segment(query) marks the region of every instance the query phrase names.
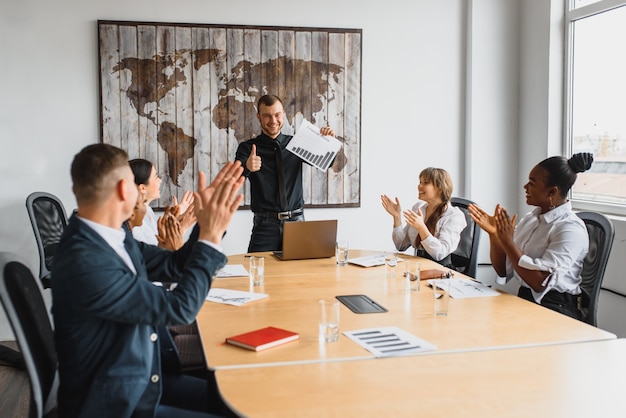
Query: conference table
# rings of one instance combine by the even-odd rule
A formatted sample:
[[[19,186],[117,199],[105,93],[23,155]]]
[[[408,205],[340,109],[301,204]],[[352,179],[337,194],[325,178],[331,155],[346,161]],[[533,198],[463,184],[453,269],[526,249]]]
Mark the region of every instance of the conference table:
[[[433,417],[544,417],[557,418],[626,417],[626,406],[623,393],[626,386],[626,339],[484,351],[473,351],[376,359],[219,370],[215,373],[221,394],[232,410],[246,417]]]
[[[208,368],[215,371],[219,388],[226,402],[243,416],[276,416],[311,415],[371,416],[391,410],[394,415],[407,415],[429,405],[433,417],[438,402],[450,395],[462,406],[472,402],[473,382],[479,379],[485,390],[498,389],[498,381],[508,381],[526,368],[530,371],[547,367],[572,378],[561,362],[548,361],[549,357],[560,358],[559,350],[585,344],[618,344],[615,335],[501,291],[497,296],[450,299],[447,317],[434,316],[432,289],[423,281],[420,292],[407,292],[404,287],[403,260],[398,263],[395,279],[387,277],[385,266],[361,267],[356,265],[336,266],[334,258],[281,261],[270,253],[257,253],[265,257],[265,284],[251,287],[248,277],[215,278],[211,288],[235,290],[266,294],[264,298],[238,306],[207,301],[196,318]],[[396,327],[434,345],[436,349],[403,357],[379,358],[341,333],[377,327]],[[380,313],[358,314],[340,305],[340,337],[336,343],[325,343],[318,338],[319,300],[354,294],[366,295],[389,311]],[[225,338],[268,326],[283,328],[301,334],[298,340],[257,352],[226,344]],[[248,254],[229,256],[229,264],[248,266]],[[489,407],[498,415],[498,402],[476,402],[476,412]],[[350,250],[350,258],[377,255],[380,251]],[[420,258],[421,269],[442,269],[435,262]],[[460,402],[454,392],[466,386],[472,387],[463,389]],[[440,406],[442,415],[449,415],[448,407]],[[494,380],[491,386],[486,385],[491,373]],[[520,363],[518,359],[527,357],[534,360]],[[417,257],[399,254],[405,260]]]

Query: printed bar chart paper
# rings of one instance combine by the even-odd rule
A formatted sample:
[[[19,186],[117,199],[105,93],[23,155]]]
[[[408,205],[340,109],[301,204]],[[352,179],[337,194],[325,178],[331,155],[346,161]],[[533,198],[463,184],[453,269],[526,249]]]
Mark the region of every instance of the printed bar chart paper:
[[[328,169],[342,145],[340,141],[333,137],[321,135],[319,128],[304,119],[294,136],[287,146],[287,150],[295,154],[316,168],[324,172]]]

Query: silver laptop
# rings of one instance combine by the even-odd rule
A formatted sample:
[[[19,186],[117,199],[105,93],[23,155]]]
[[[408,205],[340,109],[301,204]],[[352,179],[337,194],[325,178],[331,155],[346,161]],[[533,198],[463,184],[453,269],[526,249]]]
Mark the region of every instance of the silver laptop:
[[[283,226],[283,250],[273,252],[275,256],[281,260],[292,260],[322,258],[334,256],[337,230],[337,219],[333,220],[303,221],[285,222]]]

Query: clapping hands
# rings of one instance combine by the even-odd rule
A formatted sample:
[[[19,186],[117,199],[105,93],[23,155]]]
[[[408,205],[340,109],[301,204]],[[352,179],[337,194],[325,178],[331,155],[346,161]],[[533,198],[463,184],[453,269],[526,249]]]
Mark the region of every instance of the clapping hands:
[[[514,230],[517,219],[517,213],[511,218],[506,210],[506,209],[499,204],[495,206],[494,215],[490,215],[481,208],[474,204],[470,204],[468,208],[471,218],[486,232],[491,236],[497,237],[500,240],[512,240]]]
[[[206,175],[200,170],[198,180],[198,191],[194,194],[195,198],[194,202],[195,212],[200,229],[199,239],[204,239],[219,245],[233,215],[239,207],[244,196],[238,193],[246,178],[242,176],[243,168],[238,160],[234,162],[229,161],[220,171],[213,182],[209,186],[205,186],[206,182]]]
[[[190,191],[186,190],[183,195],[179,204],[176,196],[173,197],[173,206],[178,206],[178,216],[183,215],[188,212],[189,207],[193,205],[194,199],[194,194]]]
[[[181,224],[173,213],[174,207],[168,206],[165,211],[164,215],[159,218],[157,222],[158,232],[157,238],[159,247],[174,251],[182,247],[184,242]]]
[[[422,214],[421,208],[418,208],[416,213],[412,210],[407,210],[403,212],[406,223],[419,231],[421,227],[425,226],[425,222],[423,212]]]

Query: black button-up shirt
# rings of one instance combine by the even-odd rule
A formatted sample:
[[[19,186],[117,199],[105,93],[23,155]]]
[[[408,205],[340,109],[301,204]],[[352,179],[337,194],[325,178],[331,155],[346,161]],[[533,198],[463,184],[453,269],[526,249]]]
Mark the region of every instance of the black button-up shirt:
[[[253,213],[276,212],[288,211],[302,208],[304,204],[302,184],[302,159],[285,148],[293,136],[280,134],[276,139],[272,139],[264,133],[254,138],[239,144],[235,159],[241,161],[244,168],[243,175],[247,177],[250,183],[251,209]],[[284,173],[287,204],[283,209],[280,204],[277,165],[275,154],[276,147],[280,147],[282,155],[282,161]],[[246,162],[251,152],[253,143],[256,147],[256,154],[261,157],[261,169],[256,172],[250,172],[246,167]]]

